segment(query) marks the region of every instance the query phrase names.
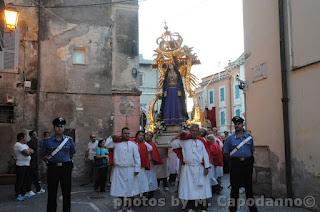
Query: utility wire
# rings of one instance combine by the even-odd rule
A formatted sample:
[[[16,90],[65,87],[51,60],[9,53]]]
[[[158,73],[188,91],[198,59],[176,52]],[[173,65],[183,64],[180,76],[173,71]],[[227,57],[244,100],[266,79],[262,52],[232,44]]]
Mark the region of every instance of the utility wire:
[[[38,5],[36,7],[40,6],[41,7],[47,12],[56,17],[66,24],[68,23],[67,21],[60,16],[55,13],[49,9],[46,8],[46,6],[45,8],[43,4],[41,4],[35,0],[30,0],[34,3]]]
[[[137,0],[121,0],[123,1],[113,2],[96,3],[91,4],[87,4],[71,5],[62,5],[58,6],[60,5],[54,6],[45,6],[48,8],[71,8],[84,7],[88,7],[106,5],[124,4],[131,3],[135,3],[139,1]]]
[[[45,8],[75,8],[88,7],[92,7],[104,5],[108,5],[125,4],[139,2],[138,0],[121,0],[123,1],[113,2],[107,2],[97,3],[87,4],[69,5],[65,5],[47,6],[42,6]],[[13,6],[20,7],[38,7],[34,5],[28,5],[16,4],[12,4]],[[139,0],[142,1],[147,1],[145,0]]]

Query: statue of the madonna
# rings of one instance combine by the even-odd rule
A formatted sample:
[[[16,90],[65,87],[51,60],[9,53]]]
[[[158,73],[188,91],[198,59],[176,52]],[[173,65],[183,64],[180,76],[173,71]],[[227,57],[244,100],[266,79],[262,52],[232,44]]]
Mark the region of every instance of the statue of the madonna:
[[[160,111],[160,120],[162,120],[166,126],[175,125],[179,125],[188,119],[187,108],[186,110],[185,93],[182,78],[180,74],[177,65],[169,64],[166,71],[162,89],[162,99]]]

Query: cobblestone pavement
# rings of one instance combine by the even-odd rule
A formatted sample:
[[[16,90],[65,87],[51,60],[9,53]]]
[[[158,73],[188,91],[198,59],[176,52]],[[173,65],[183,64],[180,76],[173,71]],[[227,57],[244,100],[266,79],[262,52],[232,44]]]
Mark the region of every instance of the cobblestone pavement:
[[[72,211],[81,212],[97,212],[116,211],[115,206],[115,201],[109,194],[109,192],[103,193],[94,192],[91,185],[82,186],[78,183],[74,183],[72,190]],[[46,201],[47,195],[46,193],[37,195],[22,202],[19,202],[15,200],[13,195],[14,187],[13,185],[2,185],[0,188],[0,212],[42,212],[46,211]],[[149,205],[154,205],[158,202],[160,206],[148,207],[134,207],[132,211],[150,212],[148,211],[159,212],[183,211],[180,206],[177,205],[178,201],[176,189],[177,188],[171,187],[169,192],[161,189],[155,193],[154,200],[148,202],[145,200]],[[210,203],[209,211],[221,212],[228,211],[226,205],[219,206],[218,203],[224,204],[229,196],[230,189],[228,189],[229,181],[228,175],[223,177],[222,182],[224,189],[220,195],[214,195]],[[289,211],[296,212],[305,212],[310,211],[302,208],[266,206],[264,207],[258,207],[259,211],[272,212],[285,212]],[[59,195],[58,206],[58,211],[62,211],[61,207],[62,203],[62,197]],[[240,207],[239,212],[250,211],[245,207]],[[244,194],[241,194],[241,198],[244,199]],[[139,201],[135,202],[139,204]]]

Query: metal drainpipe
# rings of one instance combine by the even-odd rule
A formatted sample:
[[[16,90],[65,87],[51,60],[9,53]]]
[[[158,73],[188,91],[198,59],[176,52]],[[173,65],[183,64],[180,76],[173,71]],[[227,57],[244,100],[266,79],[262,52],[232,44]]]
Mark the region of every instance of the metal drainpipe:
[[[232,129],[232,122],[231,120],[233,116],[232,115],[233,108],[232,99],[232,76],[230,71],[229,82],[229,94],[230,108],[229,107],[230,118],[226,120],[229,120],[230,124],[229,125],[229,130],[231,133]]]
[[[41,17],[41,0],[38,0],[38,39],[37,37],[38,46],[37,51],[38,49],[37,62],[37,87],[36,104],[36,130],[39,134],[39,128],[40,104],[40,97],[41,91],[40,93],[41,83],[41,65],[40,61],[41,55],[40,41]]]
[[[284,13],[285,9],[284,4],[284,0],[278,0],[279,18],[280,45],[281,72],[282,84],[282,97],[283,119],[284,134],[285,154],[286,176],[287,197],[291,199],[293,195],[292,186],[292,176],[291,155],[290,141],[289,118],[289,108],[288,104],[289,100],[288,95],[287,69],[286,57],[285,40],[285,18]]]
[[[248,126],[247,115],[247,101],[246,97],[247,99],[246,94],[246,89],[248,88],[244,88],[243,92],[244,104],[244,109],[245,113],[244,117],[245,121],[245,130],[248,130]]]

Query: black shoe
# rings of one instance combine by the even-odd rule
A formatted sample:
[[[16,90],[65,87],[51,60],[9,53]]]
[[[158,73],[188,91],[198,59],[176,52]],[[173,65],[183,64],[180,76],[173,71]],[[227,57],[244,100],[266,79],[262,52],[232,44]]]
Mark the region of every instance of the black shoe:
[[[251,207],[249,207],[249,211],[252,212],[258,212],[258,210],[256,206],[255,205]]]
[[[218,185],[214,185],[213,187],[212,185],[212,193],[219,194],[220,194],[220,189]]]
[[[237,210],[237,208],[233,207],[229,207],[229,212],[236,212]]]

